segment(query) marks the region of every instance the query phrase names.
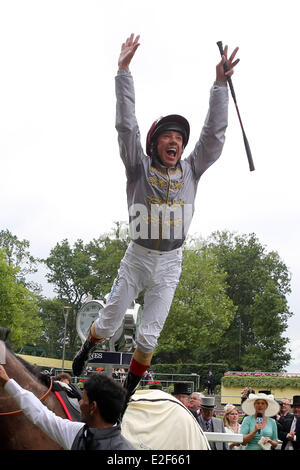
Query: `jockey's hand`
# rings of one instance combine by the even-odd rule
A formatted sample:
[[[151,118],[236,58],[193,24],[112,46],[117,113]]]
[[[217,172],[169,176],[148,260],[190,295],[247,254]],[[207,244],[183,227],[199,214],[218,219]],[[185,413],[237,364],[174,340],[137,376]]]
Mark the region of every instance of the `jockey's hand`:
[[[1,364],[0,366],[0,386],[1,386],[5,387],[4,386],[9,379],[8,375],[7,375],[5,370],[3,366]]]
[[[227,44],[224,49],[224,54],[222,57],[221,62],[217,65],[216,70],[216,81],[222,81],[226,82],[229,77],[234,73],[234,67],[239,63],[240,59],[238,59],[234,60],[239,48],[237,47],[235,48],[233,52],[229,58],[227,58],[228,48]],[[228,67],[228,71],[226,73],[224,70],[224,63],[226,62]]]
[[[127,38],[126,42],[122,44],[121,51],[118,62],[119,69],[125,70],[129,70],[129,65],[136,51],[139,46],[139,40],[140,36],[139,35],[134,38],[134,34],[130,34],[132,35],[128,38]]]

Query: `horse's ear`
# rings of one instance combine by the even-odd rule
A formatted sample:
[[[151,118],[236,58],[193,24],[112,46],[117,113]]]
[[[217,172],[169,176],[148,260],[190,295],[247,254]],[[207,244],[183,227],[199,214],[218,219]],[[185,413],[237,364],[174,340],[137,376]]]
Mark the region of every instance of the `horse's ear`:
[[[9,329],[11,328],[8,328],[0,327],[0,340],[4,341],[5,343],[9,335],[11,330]]]

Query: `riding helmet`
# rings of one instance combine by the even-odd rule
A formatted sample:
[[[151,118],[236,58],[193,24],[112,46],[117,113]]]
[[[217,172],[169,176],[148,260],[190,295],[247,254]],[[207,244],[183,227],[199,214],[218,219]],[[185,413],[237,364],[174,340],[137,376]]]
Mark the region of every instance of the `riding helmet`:
[[[183,138],[183,149],[187,144],[189,139],[190,131],[190,127],[188,121],[183,117],[179,115],[173,114],[158,119],[154,121],[147,135],[146,144],[146,152],[148,156],[152,155],[153,148],[156,141],[159,135],[163,132],[171,130],[176,131],[181,133]]]

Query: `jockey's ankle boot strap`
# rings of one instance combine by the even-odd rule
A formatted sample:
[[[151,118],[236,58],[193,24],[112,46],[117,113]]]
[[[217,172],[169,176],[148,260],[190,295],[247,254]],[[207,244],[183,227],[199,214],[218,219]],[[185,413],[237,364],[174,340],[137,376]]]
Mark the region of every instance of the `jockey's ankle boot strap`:
[[[132,374],[136,376],[143,377],[145,372],[146,372],[149,367],[149,364],[142,364],[137,361],[136,361],[134,357],[132,357],[129,370]]]
[[[127,400],[129,400],[130,396],[133,395],[139,383],[143,377],[150,365],[153,352],[149,353],[144,353],[137,348],[135,351],[130,363],[129,370],[127,374],[126,379],[123,387],[127,389]]]

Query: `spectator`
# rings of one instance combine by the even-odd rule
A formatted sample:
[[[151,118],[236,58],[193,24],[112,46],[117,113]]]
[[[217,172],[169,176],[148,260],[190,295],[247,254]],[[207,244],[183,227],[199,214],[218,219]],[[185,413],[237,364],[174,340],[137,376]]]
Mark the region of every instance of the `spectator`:
[[[293,396],[292,409],[293,413],[287,413],[280,418],[278,422],[281,426],[278,430],[279,439],[282,440],[281,450],[299,450],[299,437],[297,443],[296,430],[296,426],[300,416],[300,396]]]
[[[287,398],[283,398],[279,401],[280,409],[276,419],[278,419],[286,417],[291,414],[291,407],[290,400]]]
[[[248,387],[247,387],[242,390],[241,397],[241,403],[242,403],[249,397],[250,393],[255,394],[255,390],[250,386]]]
[[[211,370],[209,370],[206,380],[206,384],[207,390],[208,395],[213,395],[214,391],[214,378],[213,374]]]
[[[125,368],[119,368],[118,372],[120,381],[122,385],[124,382],[126,377],[126,373],[124,369]]]
[[[64,372],[55,376],[54,380],[57,381],[69,384],[72,382],[72,378],[70,374]]]
[[[181,382],[176,382],[178,383],[174,383],[174,390],[173,395],[187,407],[188,407],[190,394],[191,394],[191,385],[187,383]]]
[[[202,393],[198,392],[193,392],[190,396],[189,407],[190,411],[194,414],[195,417],[197,417],[200,415],[201,411],[201,399],[204,395]]]
[[[57,375],[54,379],[55,382],[59,382],[63,387],[69,397],[74,398],[75,398],[80,401],[82,397],[82,393],[80,388],[75,384],[72,383],[72,378],[70,374],[64,372],[62,373]]]
[[[247,416],[244,419],[241,426],[241,432],[244,436],[243,444],[246,445],[246,450],[269,450],[276,447],[278,444],[278,437],[276,421],[271,416],[276,416],[279,410],[279,404],[274,399],[272,394],[257,393],[259,394],[250,394],[247,400],[242,403],[242,408]],[[261,417],[261,423],[260,420],[260,415]]]
[[[51,411],[32,393],[24,389],[13,380],[8,377],[3,366],[0,366],[0,385],[13,397],[17,404],[23,411],[26,417],[66,450],[133,450],[132,445],[122,436],[118,420],[125,406],[126,391],[109,377],[97,374],[90,375],[84,385],[83,395],[80,404],[82,422],[71,421],[57,416]]]
[[[295,433],[296,431],[296,439],[295,446],[295,450],[300,450],[300,419],[297,419],[296,428]]]
[[[141,388],[142,388],[150,382],[153,382],[154,378],[154,377],[153,373],[151,369],[147,369],[149,370],[145,371],[144,375],[141,381]]]
[[[198,420],[201,427],[205,432],[211,432],[226,433],[224,425],[222,420],[213,416],[214,412],[215,404],[215,397],[209,396],[211,397],[205,397],[201,398],[201,413]],[[215,442],[211,441],[210,444],[212,450],[228,450],[228,445],[224,442]]]
[[[224,408],[224,414],[223,419],[225,430],[227,433],[232,434],[241,434],[241,426],[239,423],[239,413],[237,409],[234,405],[230,404],[227,404]],[[232,442],[228,445],[230,450],[238,450],[242,449],[242,447],[240,443],[239,443]]]

